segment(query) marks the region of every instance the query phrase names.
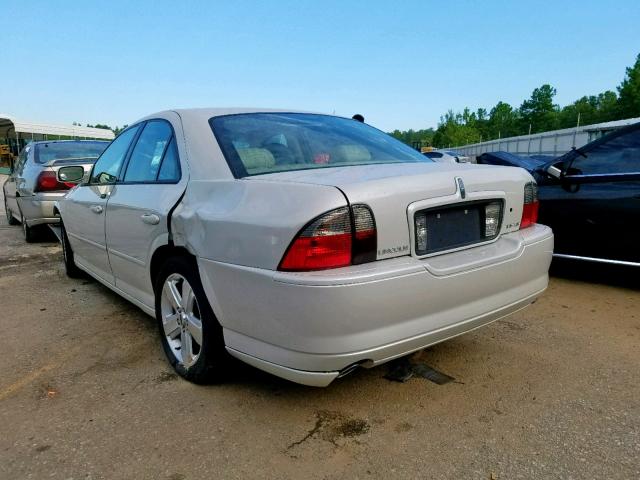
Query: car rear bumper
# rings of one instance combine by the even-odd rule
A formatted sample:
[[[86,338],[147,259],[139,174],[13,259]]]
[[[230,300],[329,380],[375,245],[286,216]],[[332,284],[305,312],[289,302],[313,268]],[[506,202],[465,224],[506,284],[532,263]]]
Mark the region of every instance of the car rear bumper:
[[[18,203],[21,213],[26,220],[27,225],[30,227],[43,224],[57,224],[61,220],[54,213],[54,207],[56,202],[65,196],[66,192],[57,193],[56,192],[44,194],[36,194],[32,196],[26,196],[18,197]]]
[[[199,265],[204,288],[223,327],[226,346],[231,354],[257,367],[296,382],[316,386],[325,386],[354,364],[371,367],[472,330],[521,309],[535,300],[547,288],[549,267],[553,249],[553,235],[548,227],[538,225],[521,231],[504,235],[491,244],[420,260],[408,256],[322,272],[297,273],[277,272],[200,259]]]

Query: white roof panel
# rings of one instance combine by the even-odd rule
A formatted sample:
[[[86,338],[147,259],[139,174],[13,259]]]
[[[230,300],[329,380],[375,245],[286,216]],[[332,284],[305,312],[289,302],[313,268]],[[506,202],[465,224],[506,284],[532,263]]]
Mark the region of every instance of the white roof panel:
[[[114,133],[110,130],[83,126],[46,124],[42,123],[30,122],[18,120],[11,116],[4,114],[0,114],[0,137],[12,136],[17,132],[23,134],[39,134],[69,136],[74,137],[104,139],[110,140],[114,138]]]

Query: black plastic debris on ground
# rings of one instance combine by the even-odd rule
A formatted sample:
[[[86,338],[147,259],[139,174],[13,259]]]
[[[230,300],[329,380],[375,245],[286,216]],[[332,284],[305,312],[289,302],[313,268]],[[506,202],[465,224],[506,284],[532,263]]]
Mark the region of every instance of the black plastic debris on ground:
[[[390,362],[389,372],[385,376],[386,379],[399,382],[406,382],[414,375],[427,379],[439,385],[446,384],[456,379],[439,371],[431,367],[425,363],[412,363],[406,358],[401,358]]]
[[[392,361],[389,364],[389,370],[385,378],[392,381],[401,382],[405,382],[409,380],[413,375],[413,371],[412,366],[410,362],[404,358],[400,358]]]

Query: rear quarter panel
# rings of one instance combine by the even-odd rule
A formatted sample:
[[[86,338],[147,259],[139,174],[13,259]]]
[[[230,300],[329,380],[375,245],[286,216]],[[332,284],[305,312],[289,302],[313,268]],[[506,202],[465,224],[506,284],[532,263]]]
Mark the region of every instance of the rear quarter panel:
[[[292,240],[303,227],[318,215],[333,209],[347,205],[345,197],[337,188],[329,186],[240,179],[241,180],[193,181],[189,183],[184,197],[172,216],[172,233],[175,244],[184,246],[199,257],[239,265],[275,270]]]

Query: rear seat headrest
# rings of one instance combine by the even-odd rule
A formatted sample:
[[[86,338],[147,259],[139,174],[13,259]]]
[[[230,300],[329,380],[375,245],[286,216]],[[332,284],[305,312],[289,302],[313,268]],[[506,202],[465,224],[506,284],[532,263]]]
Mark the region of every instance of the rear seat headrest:
[[[272,168],[275,164],[275,159],[273,155],[269,150],[262,148],[238,148],[237,152],[244,166],[247,171],[258,170],[262,170]]]

